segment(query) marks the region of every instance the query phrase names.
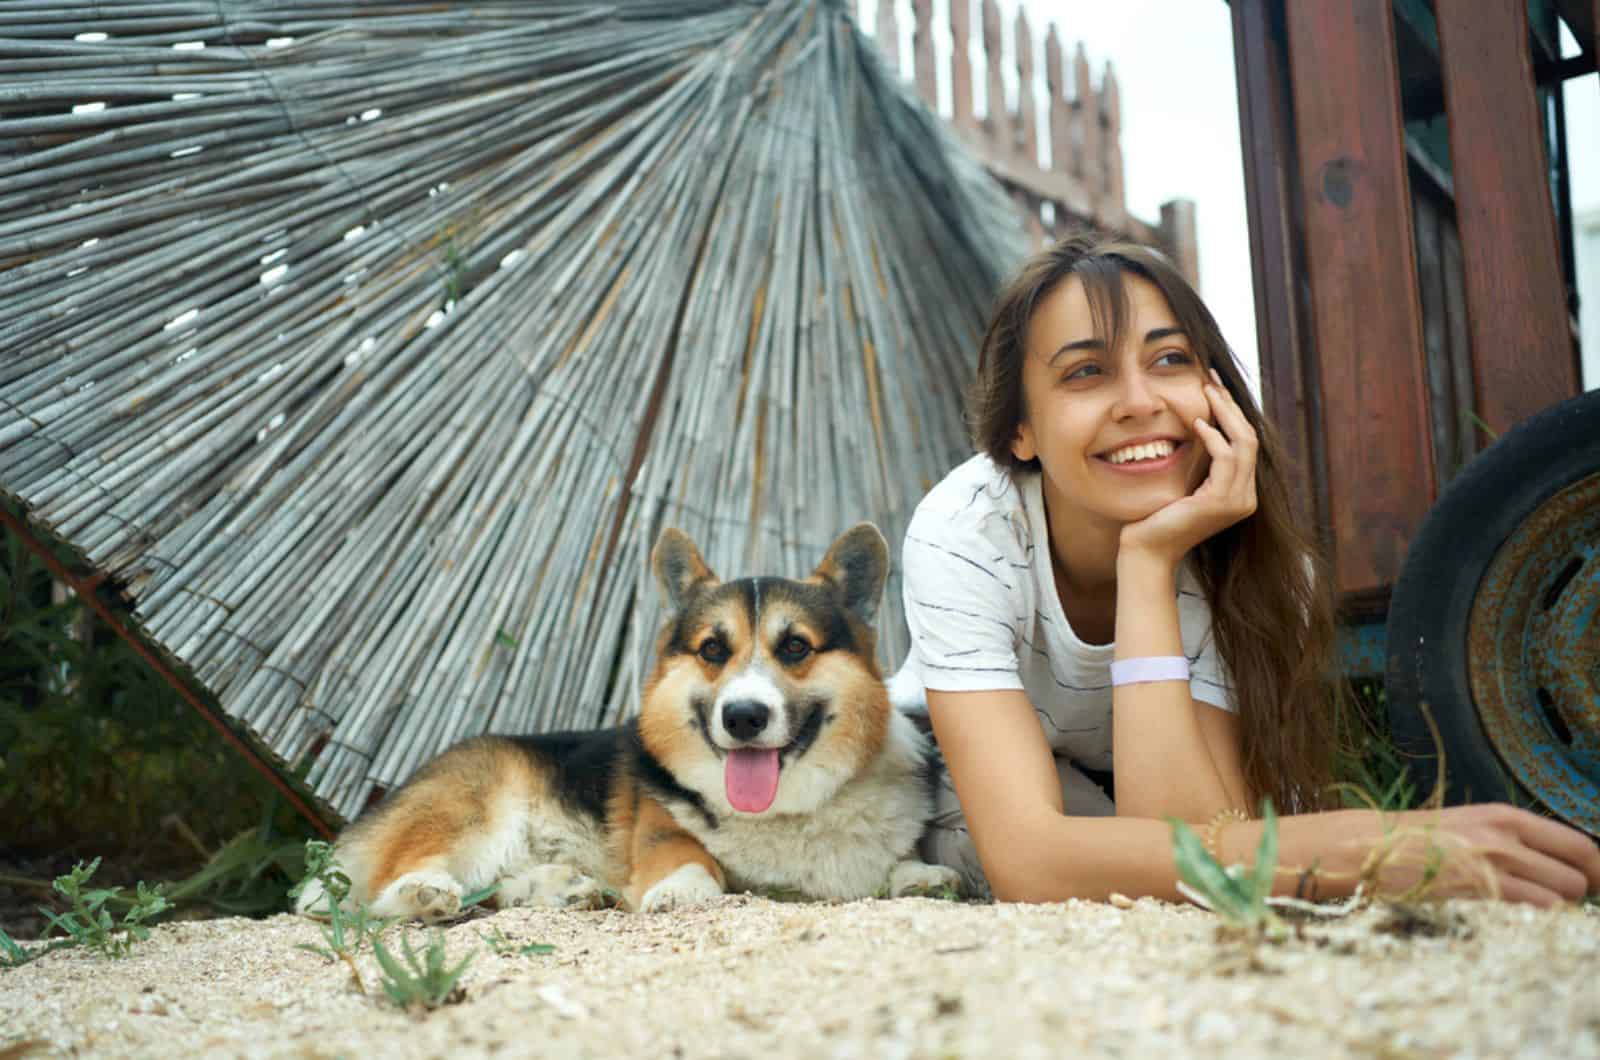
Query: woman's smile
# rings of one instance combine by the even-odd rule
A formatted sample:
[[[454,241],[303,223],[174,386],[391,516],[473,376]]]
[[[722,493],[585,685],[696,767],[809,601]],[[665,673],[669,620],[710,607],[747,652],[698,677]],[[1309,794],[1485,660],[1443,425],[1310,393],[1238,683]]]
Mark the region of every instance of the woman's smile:
[[[1185,440],[1158,436],[1119,443],[1116,447],[1097,454],[1095,458],[1111,473],[1122,475],[1147,475],[1170,470],[1177,467],[1187,457],[1191,443]]]

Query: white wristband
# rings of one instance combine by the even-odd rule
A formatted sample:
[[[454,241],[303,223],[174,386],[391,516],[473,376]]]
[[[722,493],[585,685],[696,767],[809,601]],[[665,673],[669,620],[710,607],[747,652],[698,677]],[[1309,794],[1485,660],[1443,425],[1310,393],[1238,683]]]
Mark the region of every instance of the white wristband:
[[[1181,656],[1168,656],[1138,657],[1113,661],[1111,665],[1112,686],[1167,681],[1188,681],[1190,674],[1187,658]]]

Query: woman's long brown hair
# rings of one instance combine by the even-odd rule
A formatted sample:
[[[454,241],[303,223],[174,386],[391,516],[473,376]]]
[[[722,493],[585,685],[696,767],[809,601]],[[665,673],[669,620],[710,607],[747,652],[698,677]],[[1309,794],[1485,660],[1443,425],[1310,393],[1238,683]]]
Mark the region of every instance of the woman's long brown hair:
[[[1000,295],[981,349],[978,372],[968,394],[968,418],[976,448],[1013,472],[1039,469],[1038,460],[1019,461],[1010,448],[1026,415],[1022,374],[1028,328],[1036,307],[1062,283],[1075,276],[1085,287],[1097,331],[1116,349],[1128,313],[1123,276],[1139,276],[1158,288],[1206,367],[1214,367],[1259,436],[1256,476],[1258,500],[1256,513],[1198,545],[1191,556],[1211,608],[1216,645],[1232,685],[1242,735],[1243,769],[1253,801],[1268,795],[1283,812],[1301,812],[1330,805],[1344,694],[1336,669],[1334,605],[1319,548],[1294,522],[1282,443],[1260,411],[1213,316],[1190,285],[1163,255],[1149,248],[1086,234],[1064,240],[1028,260]]]

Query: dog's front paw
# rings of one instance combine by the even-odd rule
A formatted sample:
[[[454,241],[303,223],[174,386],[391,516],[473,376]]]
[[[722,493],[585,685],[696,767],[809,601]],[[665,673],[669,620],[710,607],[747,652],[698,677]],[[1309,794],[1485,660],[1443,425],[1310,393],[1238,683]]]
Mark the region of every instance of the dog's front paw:
[[[897,864],[891,872],[889,880],[889,892],[892,897],[917,896],[959,898],[963,891],[963,879],[959,872],[944,865],[931,865],[920,861],[908,860]]]
[[[454,916],[460,911],[463,892],[459,883],[446,872],[436,869],[426,869],[403,875],[390,884],[373,904],[373,912],[382,917],[398,917],[419,919],[431,923]]]
[[[495,900],[500,908],[527,906],[564,909],[599,909],[608,905],[608,893],[600,882],[572,866],[552,863],[534,866],[513,876],[503,879]]]
[[[682,866],[655,884],[645,892],[638,907],[641,912],[659,912],[710,903],[723,895],[723,888],[704,866],[695,861]]]

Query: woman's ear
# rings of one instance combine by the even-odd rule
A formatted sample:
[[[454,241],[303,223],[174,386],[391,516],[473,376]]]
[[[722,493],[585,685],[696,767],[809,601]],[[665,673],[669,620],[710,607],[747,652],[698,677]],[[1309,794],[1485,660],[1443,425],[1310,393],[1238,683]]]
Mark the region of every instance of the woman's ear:
[[[1018,461],[1025,463],[1036,458],[1038,454],[1035,438],[1030,425],[1025,422],[1018,425],[1010,446],[1012,454]]]

